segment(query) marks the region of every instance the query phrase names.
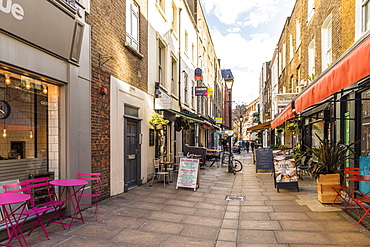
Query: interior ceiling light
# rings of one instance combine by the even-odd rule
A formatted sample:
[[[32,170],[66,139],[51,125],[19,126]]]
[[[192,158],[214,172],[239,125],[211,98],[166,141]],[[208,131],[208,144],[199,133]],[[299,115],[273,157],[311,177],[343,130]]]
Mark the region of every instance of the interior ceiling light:
[[[3,74],[5,75],[5,84],[9,85],[10,83],[11,85],[10,74],[8,73]]]

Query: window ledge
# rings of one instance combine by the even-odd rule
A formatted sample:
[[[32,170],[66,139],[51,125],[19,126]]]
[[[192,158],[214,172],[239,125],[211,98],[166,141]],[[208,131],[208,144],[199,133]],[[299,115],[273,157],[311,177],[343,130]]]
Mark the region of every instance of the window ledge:
[[[136,55],[142,59],[144,56],[143,54],[139,52],[127,42],[124,43],[126,44],[124,44],[126,48],[127,48]]]

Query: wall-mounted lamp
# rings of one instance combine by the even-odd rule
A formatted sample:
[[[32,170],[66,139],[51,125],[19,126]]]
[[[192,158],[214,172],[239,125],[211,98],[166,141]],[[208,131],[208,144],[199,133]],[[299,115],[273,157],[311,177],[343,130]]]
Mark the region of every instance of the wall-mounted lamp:
[[[43,85],[42,88],[42,93],[47,94],[48,92],[47,86]]]
[[[4,74],[5,78],[5,84],[7,84],[7,85],[11,84],[10,75],[9,73],[6,73]]]
[[[2,136],[4,137],[2,138],[6,138],[7,136],[6,128],[4,127]]]
[[[100,89],[100,94],[103,95],[107,95],[108,93],[108,89],[107,88],[102,86]]]
[[[28,91],[31,87],[31,79],[26,79],[25,89],[26,88]]]
[[[33,137],[33,131],[31,129],[29,135],[30,139],[34,138]]]

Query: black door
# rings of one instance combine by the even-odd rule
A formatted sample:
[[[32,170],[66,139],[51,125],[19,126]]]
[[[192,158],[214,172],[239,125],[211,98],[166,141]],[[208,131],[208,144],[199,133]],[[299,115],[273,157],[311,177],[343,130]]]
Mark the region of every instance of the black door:
[[[140,121],[131,119],[125,118],[125,137],[124,141],[125,145],[124,152],[125,157],[124,162],[124,180],[125,186],[124,190],[126,191],[133,187],[141,184],[140,173],[141,175],[140,162],[140,148],[138,140],[139,132],[138,134],[139,126]]]

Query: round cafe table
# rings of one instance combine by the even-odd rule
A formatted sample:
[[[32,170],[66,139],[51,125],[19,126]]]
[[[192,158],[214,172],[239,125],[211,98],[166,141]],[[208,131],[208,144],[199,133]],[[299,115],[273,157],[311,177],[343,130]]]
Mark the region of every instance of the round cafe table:
[[[84,220],[81,211],[79,203],[80,203],[80,197],[77,197],[78,193],[82,194],[84,190],[85,186],[88,182],[89,181],[78,179],[59,179],[57,180],[50,181],[50,184],[55,186],[62,187],[62,191],[59,194],[59,199],[60,201],[64,194],[65,196],[65,203],[70,202],[73,208],[73,212],[71,216],[70,215],[71,220],[70,223],[62,223],[68,225],[69,225],[69,230],[74,220],[74,219],[78,219],[82,221],[84,224]],[[54,222],[57,223],[59,222]]]
[[[0,245],[1,246],[8,246],[14,237],[16,237],[20,245],[23,246],[22,239],[27,247],[27,242],[20,227],[20,219],[22,218],[22,214],[26,206],[26,202],[30,199],[30,195],[21,193],[0,193],[0,205],[2,208],[8,234],[8,240],[6,245]],[[24,203],[18,206],[13,205],[19,203]]]

